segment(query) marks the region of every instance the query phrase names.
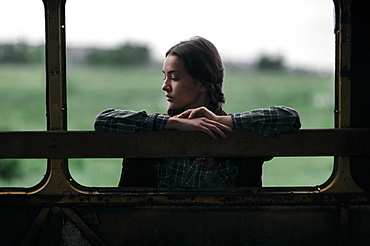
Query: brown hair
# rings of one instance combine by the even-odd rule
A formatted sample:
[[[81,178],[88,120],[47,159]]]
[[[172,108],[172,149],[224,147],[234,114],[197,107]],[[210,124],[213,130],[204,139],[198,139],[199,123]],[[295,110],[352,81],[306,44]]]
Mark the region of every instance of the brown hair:
[[[211,42],[204,38],[197,36],[181,42],[169,49],[166,53],[166,57],[169,55],[174,55],[180,58],[188,74],[197,81],[207,88],[207,95],[209,99],[209,103],[207,106],[210,110],[216,114],[223,114],[222,108],[222,104],[225,103],[225,97],[222,91],[222,86],[224,75],[224,67],[220,56],[215,46]],[[181,112],[168,112],[170,116]]]

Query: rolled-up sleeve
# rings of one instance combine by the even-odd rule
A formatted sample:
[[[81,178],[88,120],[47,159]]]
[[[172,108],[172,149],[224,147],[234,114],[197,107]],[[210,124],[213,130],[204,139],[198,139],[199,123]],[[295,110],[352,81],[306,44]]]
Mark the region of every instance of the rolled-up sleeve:
[[[299,113],[295,110],[291,108],[283,106],[273,106],[263,109],[258,109],[241,113],[231,115],[233,124],[233,128],[236,130],[248,130],[261,135],[270,137],[279,134],[288,133],[296,131],[301,127],[300,118]]]
[[[113,109],[107,109],[99,114],[95,119],[94,126],[95,130],[104,132],[121,133],[132,133],[141,132],[158,131],[165,130],[165,126],[169,117],[170,116],[165,115],[153,114],[148,114],[144,111],[136,111]]]

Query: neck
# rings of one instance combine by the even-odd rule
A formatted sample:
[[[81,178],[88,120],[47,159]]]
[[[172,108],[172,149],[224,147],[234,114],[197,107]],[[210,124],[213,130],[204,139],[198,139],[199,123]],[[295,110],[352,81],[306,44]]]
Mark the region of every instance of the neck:
[[[176,109],[170,109],[170,107],[167,111],[167,114],[172,117],[181,113],[185,111],[186,110],[187,110],[186,108]]]
[[[188,108],[173,109],[169,108],[167,110],[167,114],[172,117],[181,113],[187,110]],[[218,115],[223,115],[227,114],[221,109],[223,108],[217,108],[212,110],[209,106],[203,105],[212,111],[214,113]]]

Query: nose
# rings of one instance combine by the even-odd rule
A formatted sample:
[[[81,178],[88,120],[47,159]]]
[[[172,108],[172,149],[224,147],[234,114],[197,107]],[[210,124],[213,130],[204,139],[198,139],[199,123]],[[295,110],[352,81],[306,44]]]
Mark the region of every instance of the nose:
[[[170,91],[171,89],[171,88],[170,84],[169,79],[165,78],[162,86],[162,90],[165,91]]]

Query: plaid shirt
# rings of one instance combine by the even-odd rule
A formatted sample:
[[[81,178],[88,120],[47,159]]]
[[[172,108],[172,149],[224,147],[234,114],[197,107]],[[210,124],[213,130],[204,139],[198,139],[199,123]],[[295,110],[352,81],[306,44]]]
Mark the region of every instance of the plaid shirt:
[[[161,158],[155,165],[159,182],[158,187],[227,187],[234,186],[238,173],[238,168],[232,164],[230,160],[225,159],[209,170],[207,168],[207,158],[180,157],[182,158]],[[279,134],[293,132],[299,129],[301,125],[298,112],[293,109],[282,106],[274,106],[264,109],[259,109],[231,115],[234,130],[247,130],[265,136],[270,137]],[[169,117],[168,115],[148,114],[144,111],[137,112],[126,110],[107,109],[101,113],[96,117],[94,126],[96,131],[110,132],[115,133],[130,133],[156,131],[164,130]]]

